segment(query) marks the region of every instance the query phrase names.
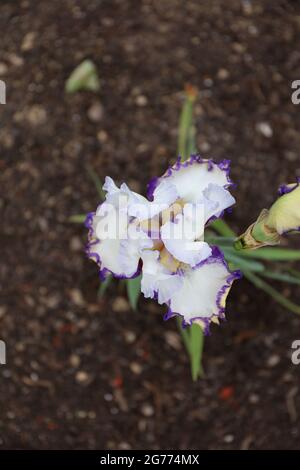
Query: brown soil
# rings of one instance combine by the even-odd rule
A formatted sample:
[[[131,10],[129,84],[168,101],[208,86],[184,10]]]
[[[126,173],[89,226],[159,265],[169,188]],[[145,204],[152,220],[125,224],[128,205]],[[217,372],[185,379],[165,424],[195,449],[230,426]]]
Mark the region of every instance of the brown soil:
[[[206,377],[194,385],[191,381],[188,360],[177,335],[175,321],[162,321],[162,307],[141,300],[138,312],[132,312],[124,300],[124,286],[113,285],[104,299],[97,302],[97,267],[83,256],[86,229],[67,223],[70,215],[94,210],[99,200],[85,168],[91,164],[102,179],[108,174],[142,192],[151,176],[162,173],[176,155],[177,125],[184,85],[190,82],[202,91],[196,110],[199,150],[205,157],[232,158],[232,176],[239,183],[235,193],[238,203],[229,220],[238,231],[244,229],[264,206],[270,205],[278,185],[299,175],[300,119],[299,108],[291,103],[291,80],[300,79],[299,33],[300,25],[299,1],[181,0],[45,0],[1,1],[0,10],[1,45],[0,76],[7,84],[7,105],[0,105],[1,187],[1,278],[0,337],[7,342],[7,366],[0,366],[0,443],[2,448],[51,449],[55,448],[182,449],[204,448],[299,449],[300,369],[290,363],[291,342],[299,337],[300,321],[243,280],[235,285],[228,301],[227,322],[215,327],[206,342],[204,360]],[[99,96],[86,91],[66,97],[63,86],[72,69],[86,57],[97,64],[102,84]],[[263,135],[261,123],[268,123],[273,135]],[[100,105],[95,121],[91,119],[91,105]],[[296,289],[285,289],[285,294],[297,296]]]

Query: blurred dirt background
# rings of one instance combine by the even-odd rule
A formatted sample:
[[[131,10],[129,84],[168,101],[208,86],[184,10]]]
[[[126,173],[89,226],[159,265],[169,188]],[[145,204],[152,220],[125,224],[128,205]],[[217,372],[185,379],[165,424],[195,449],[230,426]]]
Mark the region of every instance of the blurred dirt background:
[[[68,222],[69,216],[94,210],[99,198],[85,168],[91,164],[102,180],[107,174],[143,193],[150,177],[161,174],[176,156],[178,118],[185,84],[191,83],[200,89],[200,98],[196,107],[197,145],[203,157],[232,158],[232,178],[239,184],[235,193],[238,203],[228,219],[236,230],[243,230],[274,197],[278,186],[300,175],[300,108],[291,103],[291,81],[300,78],[300,5],[298,1],[202,0],[56,0],[38,1],[0,1],[0,76],[7,84],[7,105],[0,105],[1,268],[0,337],[7,345],[7,366],[0,366],[0,447],[8,449],[153,449],[300,449],[300,367],[291,365],[291,342],[299,337],[300,319],[287,312],[244,280],[234,285],[228,302],[227,321],[212,328],[212,334],[206,341],[204,358],[205,378],[194,385],[191,380],[188,360],[177,333],[175,321],[162,322],[163,309],[154,303],[140,300],[138,312],[131,311],[122,285],[115,284],[100,302],[97,298],[98,282],[96,265],[85,258],[86,229]],[[95,61],[101,81],[100,93],[82,92],[66,96],[63,85],[73,69],[85,58]],[[299,290],[284,287],[284,294],[300,301]]]

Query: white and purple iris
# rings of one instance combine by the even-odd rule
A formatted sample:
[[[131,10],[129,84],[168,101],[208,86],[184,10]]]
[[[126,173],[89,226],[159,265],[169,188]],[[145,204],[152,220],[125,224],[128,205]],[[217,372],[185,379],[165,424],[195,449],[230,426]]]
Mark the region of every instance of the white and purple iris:
[[[223,215],[224,211],[234,204],[235,200],[228,190],[232,183],[229,177],[229,161],[225,160],[217,164],[210,160],[204,160],[199,155],[194,155],[182,163],[180,158],[162,177],[153,179],[148,186],[148,199],[130,190],[124,182],[119,189],[110,177],[106,177],[103,188],[106,192],[106,199],[95,211],[87,216],[86,225],[89,230],[89,241],[86,254],[97,263],[100,269],[100,274],[103,279],[110,273],[119,278],[132,278],[142,273],[141,289],[145,297],[154,298],[161,304],[165,304],[169,307],[164,319],[177,315],[182,317],[184,326],[197,322],[207,332],[211,321],[216,322],[225,316],[225,301],[233,281],[240,276],[239,272],[230,272],[222,252],[215,246],[211,247],[204,239],[204,232],[207,224]]]

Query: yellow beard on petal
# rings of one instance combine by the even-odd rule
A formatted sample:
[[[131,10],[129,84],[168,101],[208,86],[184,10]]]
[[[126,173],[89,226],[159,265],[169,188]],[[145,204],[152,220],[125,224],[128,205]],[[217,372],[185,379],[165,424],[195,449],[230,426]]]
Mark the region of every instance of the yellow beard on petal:
[[[181,213],[185,203],[182,199],[179,199],[167,209],[161,212],[160,217],[161,225],[163,225],[171,220],[175,220],[173,219],[180,213]]]
[[[164,245],[162,241],[158,239],[159,240],[153,240],[153,247],[150,249],[153,251],[161,251],[164,247]]]
[[[165,268],[174,273],[177,271],[181,263],[169,253],[165,247],[160,251],[160,262]]]
[[[185,203],[182,199],[178,199],[177,201],[168,208],[163,211],[155,216],[151,219],[144,220],[139,223],[140,227],[144,232],[152,234],[153,246],[151,249],[160,251],[160,261],[163,266],[170,271],[174,273],[178,270],[179,265],[182,264],[169,253],[165,248],[163,243],[159,237],[160,227],[171,220],[173,220],[177,215],[181,213]],[[154,237],[153,234],[157,234],[157,238]]]
[[[140,222],[140,224],[139,224],[143,231],[147,232],[145,233],[155,232],[159,233],[160,226],[159,215],[158,215],[150,219],[146,219]]]

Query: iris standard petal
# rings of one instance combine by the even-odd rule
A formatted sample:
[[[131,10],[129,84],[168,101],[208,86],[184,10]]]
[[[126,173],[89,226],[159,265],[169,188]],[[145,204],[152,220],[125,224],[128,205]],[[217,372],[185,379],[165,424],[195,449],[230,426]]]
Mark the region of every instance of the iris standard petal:
[[[205,209],[205,222],[214,220],[223,216],[225,210],[235,204],[235,198],[231,195],[229,191],[223,187],[215,184],[210,183],[204,191],[203,190]]]
[[[204,231],[204,208],[203,204],[186,204],[183,209],[183,213],[176,216],[174,222],[169,221],[161,227],[161,238],[166,248],[176,259],[193,267],[210,256],[212,251],[207,243],[199,239],[203,237]]]
[[[135,201],[130,201],[129,206],[129,215],[135,217],[140,221],[148,220],[153,218],[158,214],[169,208],[178,198],[178,194],[175,186],[169,181],[163,181],[158,188],[155,189],[153,195],[153,200],[151,201],[145,198]]]
[[[232,183],[229,177],[229,168],[230,164],[229,160],[224,160],[217,164],[211,160],[202,159],[199,155],[192,155],[188,160],[181,162],[180,157],[177,161],[176,164],[169,168],[165,174],[161,178],[157,178],[151,181],[148,186],[148,196],[149,198],[153,197],[154,193],[166,178],[176,187],[179,197],[185,200],[185,201],[195,203],[201,199],[205,188],[211,183],[226,188],[233,184]]]

